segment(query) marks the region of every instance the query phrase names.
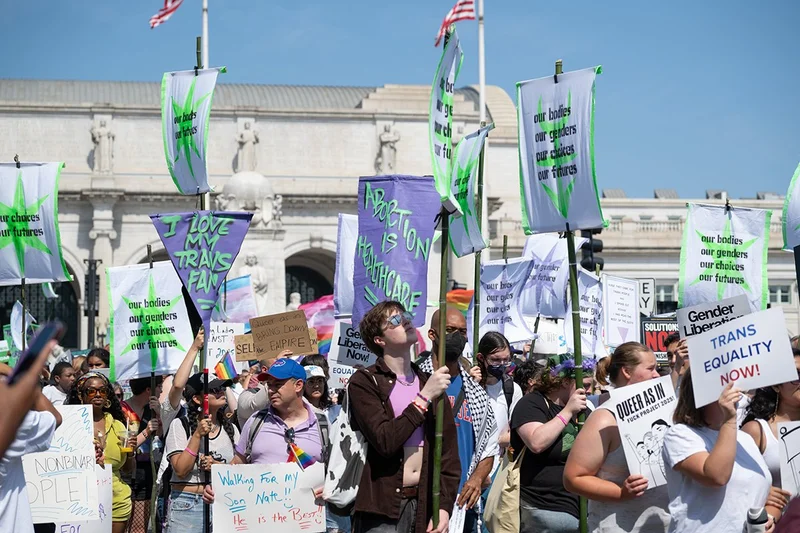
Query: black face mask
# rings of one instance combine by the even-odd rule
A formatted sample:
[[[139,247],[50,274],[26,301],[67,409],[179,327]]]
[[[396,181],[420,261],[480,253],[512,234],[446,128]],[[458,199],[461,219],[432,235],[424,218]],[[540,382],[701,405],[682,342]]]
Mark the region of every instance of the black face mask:
[[[447,333],[445,339],[445,358],[447,362],[452,362],[457,361],[462,354],[466,344],[467,340],[465,336],[461,333],[456,331],[455,332]]]

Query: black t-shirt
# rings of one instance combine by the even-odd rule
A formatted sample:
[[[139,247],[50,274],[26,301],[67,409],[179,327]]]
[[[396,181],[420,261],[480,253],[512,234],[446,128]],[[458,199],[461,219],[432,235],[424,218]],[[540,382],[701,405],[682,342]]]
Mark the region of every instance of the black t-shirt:
[[[577,432],[577,428],[570,420],[570,425],[546,451],[535,455],[529,448],[525,453],[520,471],[521,498],[525,503],[538,509],[568,513],[577,518],[579,514],[578,496],[568,493],[563,485],[563,473],[567,458]],[[527,423],[534,422],[546,423],[553,419],[563,408],[551,402],[538,392],[531,392],[522,398],[515,407],[511,421],[511,445],[517,456],[525,445],[517,432],[518,428]]]

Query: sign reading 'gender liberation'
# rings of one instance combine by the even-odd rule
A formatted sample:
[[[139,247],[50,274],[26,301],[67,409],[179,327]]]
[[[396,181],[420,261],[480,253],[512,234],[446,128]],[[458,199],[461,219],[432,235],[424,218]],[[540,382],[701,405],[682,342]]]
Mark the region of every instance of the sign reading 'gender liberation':
[[[681,251],[678,299],[678,307],[690,307],[703,303],[716,301],[742,294],[747,296],[751,309],[755,311],[765,309],[768,297],[767,282],[767,261],[769,228],[772,211],[766,210],[707,205],[689,204]]]
[[[57,198],[60,173],[64,163],[46,163],[22,164],[17,169],[15,163],[0,164],[0,285],[19,285],[24,277],[27,284],[55,281],[72,281],[62,255],[58,226]]]
[[[189,294],[199,314],[204,326],[208,327],[214,307],[218,300],[219,289],[234,261],[247,232],[253,214],[242,212],[224,212],[198,211],[198,212],[156,215],[150,216],[173,264]]]
[[[452,158],[452,120],[454,87],[463,59],[463,55],[457,34],[454,29],[448,38],[433,82],[429,110],[429,134],[430,146],[436,189],[440,196],[442,204],[449,213],[460,213],[460,206],[453,196],[450,185]]]
[[[181,194],[194,195],[211,191],[208,182],[206,159],[207,131],[213,94],[218,74],[226,72],[225,67],[186,71],[168,72],[163,75],[161,91],[162,129],[166,162],[173,181]]]
[[[441,205],[431,177],[395,176],[360,177],[358,199],[358,238],[356,247],[354,273],[354,296],[352,323],[357,325],[368,310],[379,302],[387,300],[399,301],[414,317],[413,324],[418,327],[424,324],[427,298],[427,280],[428,262],[432,249],[435,221]]]
[[[450,222],[450,244],[455,254],[459,257],[474,253],[487,247],[481,231],[481,223],[476,212],[475,187],[478,177],[480,158],[486,136],[495,127],[491,124],[463,138],[456,147],[455,163],[452,170],[452,191],[463,215],[459,218],[451,217]]]
[[[525,234],[563,231],[568,223],[571,230],[603,227],[603,220],[596,182],[594,150],[594,94],[595,78],[601,71],[600,66],[561,74],[556,84],[553,76],[517,83],[519,147],[521,165],[522,221]]]

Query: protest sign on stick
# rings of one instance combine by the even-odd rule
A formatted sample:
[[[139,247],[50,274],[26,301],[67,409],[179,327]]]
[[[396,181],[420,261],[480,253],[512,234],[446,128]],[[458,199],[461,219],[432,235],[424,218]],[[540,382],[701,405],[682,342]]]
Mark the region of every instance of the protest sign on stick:
[[[779,443],[780,470],[781,476],[781,488],[791,493],[792,496],[796,496],[800,491],[800,421],[782,422],[777,424]]]
[[[686,308],[677,309],[677,317],[680,337],[684,338],[708,331],[718,326],[751,313],[751,310],[748,299],[744,294],[714,302],[706,303]]]
[[[253,340],[253,335],[249,333],[247,334],[237,335],[234,337],[236,361],[241,362],[245,362],[258,359]]]
[[[62,424],[56,429],[48,451],[27,454],[22,457],[27,492],[34,523],[48,523],[67,520],[98,520],[98,500],[97,477],[95,471],[95,455],[93,441],[93,428],[92,407],[88,405],[64,405],[56,407],[62,416]],[[115,438],[113,432],[108,438]]]
[[[335,267],[334,288],[334,312],[335,316],[347,315],[352,313],[354,296],[353,278],[354,272],[354,263],[356,252],[356,246],[358,238],[358,216],[340,213],[338,217],[336,263]]]
[[[639,309],[638,281],[602,274],[604,328],[606,339],[606,344],[612,347],[616,347],[626,342],[638,340],[640,316]]]
[[[793,251],[796,247],[800,246],[800,189],[800,164],[798,164],[792,177],[784,202],[782,217],[783,249],[789,251]]]
[[[302,470],[295,462],[269,465],[256,464],[248,465],[236,465],[216,464],[212,466],[212,485],[215,495],[213,506],[213,532],[218,533],[239,533],[243,531],[273,531],[283,533],[312,533],[325,531],[326,517],[325,506],[316,504],[314,489],[323,487],[325,471],[322,463],[316,463]]]
[[[733,383],[742,390],[747,390],[779,384],[796,378],[797,374],[786,328],[782,309],[778,307],[745,316],[720,325],[709,331],[686,338],[691,359],[692,379],[696,407],[701,407],[717,400],[723,388],[729,383]]]
[[[721,300],[738,295],[746,295],[752,311],[765,310],[769,293],[767,285],[767,258],[771,216],[771,211],[727,206],[688,204],[686,221],[681,250],[678,295],[678,308]]]
[[[601,72],[600,66],[558,74],[557,81],[551,76],[517,83],[519,152],[521,165],[522,223],[525,234],[599,228],[604,224],[596,182],[594,150],[594,91],[596,75]]]
[[[523,250],[522,257],[532,260],[533,267],[522,291],[521,298],[522,311],[525,316],[540,316],[552,318],[564,318],[567,312],[566,303],[566,288],[569,276],[567,241],[555,234],[549,234],[545,233],[528,236]],[[578,249],[587,239],[579,237],[575,239],[575,245]]]
[[[362,177],[359,182],[358,205],[358,233],[353,280],[354,284],[354,298],[352,322],[357,325],[369,309],[379,302],[389,300],[399,301],[414,317],[412,322],[417,328],[423,324],[427,299],[428,263],[433,247],[435,220],[441,205],[431,177],[396,176]]]
[[[666,484],[666,472],[662,456],[663,439],[667,429],[673,424],[673,414],[677,401],[670,375],[642,382],[611,390],[611,406],[616,418],[629,472],[632,476],[638,474],[648,479],[647,490]]]
[[[98,505],[98,519],[89,521],[83,520],[60,521],[55,523],[55,533],[111,533],[112,529],[112,486],[113,482],[112,477],[112,468],[109,464],[102,467],[95,465],[95,473],[97,477]]]
[[[213,370],[218,363],[225,358],[226,355],[230,355],[233,360],[236,360],[236,349],[235,338],[244,334],[244,324],[231,322],[217,322],[211,321],[209,331],[206,335],[207,351],[206,366],[209,370]],[[234,363],[237,371],[242,369],[242,364]]]
[[[483,150],[485,140],[490,130],[495,127],[491,124],[463,138],[458,144],[455,155],[455,162],[452,169],[452,192],[459,206],[462,215],[457,218],[451,215],[450,224],[450,245],[456,256],[461,257],[484,249],[487,245],[481,231],[481,222],[478,217],[479,213],[476,208],[475,192],[479,171],[479,164]]]
[[[309,330],[304,312],[300,310],[254,318],[250,320],[251,330],[256,355],[258,360],[273,359],[281,352],[285,350],[291,350],[293,356],[312,354]]]
[[[110,328],[111,380],[118,381],[150,376],[152,370],[157,375],[171,374],[176,372],[193,340],[192,331],[178,276],[170,261],[154,262],[152,268],[144,264],[107,268],[108,296],[112,312]]]
[[[577,280],[579,299],[581,354],[595,357],[606,353],[603,347],[601,333],[604,312],[603,305],[603,291],[602,282],[599,278],[579,267]],[[575,336],[573,321],[567,318],[564,322],[567,351],[573,353],[575,349]],[[568,302],[568,308],[572,307],[572,296],[570,295]]]
[[[489,331],[496,331],[501,333],[511,342],[525,341],[532,338],[533,333],[529,328],[522,315],[520,295],[533,267],[532,261],[524,258],[490,261],[481,266],[480,289],[480,305],[479,338]],[[471,306],[467,316],[468,338],[472,339],[474,305]]]

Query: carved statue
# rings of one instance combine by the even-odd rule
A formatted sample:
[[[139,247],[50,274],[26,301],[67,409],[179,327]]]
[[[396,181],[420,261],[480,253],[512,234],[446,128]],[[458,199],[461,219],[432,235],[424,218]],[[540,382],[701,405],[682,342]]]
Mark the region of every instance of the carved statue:
[[[259,141],[259,137],[256,130],[251,129],[251,122],[245,122],[243,131],[239,132],[237,139],[239,147],[236,172],[255,171],[256,167],[256,159],[255,146]]]
[[[289,296],[289,302],[286,307],[286,312],[298,310],[301,304],[301,295],[297,292],[292,292]]]
[[[93,167],[94,172],[107,174],[112,172],[113,152],[113,143],[116,135],[107,126],[105,120],[101,120],[98,125],[93,126],[91,131],[92,139],[95,145]]]
[[[272,229],[281,229],[282,225],[282,195],[275,195],[273,201],[272,199],[271,219],[267,226]]]
[[[248,253],[245,259],[245,265],[239,269],[238,276],[250,275],[251,285],[253,289],[255,302],[258,314],[262,316],[269,313],[267,296],[268,286],[268,275],[266,270],[263,266],[259,265],[257,256],[252,253]]]
[[[397,154],[396,144],[400,139],[400,135],[392,130],[392,126],[388,124],[384,126],[384,131],[379,135],[380,147],[375,163],[376,174],[392,174],[396,169],[396,152]]]

